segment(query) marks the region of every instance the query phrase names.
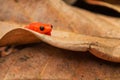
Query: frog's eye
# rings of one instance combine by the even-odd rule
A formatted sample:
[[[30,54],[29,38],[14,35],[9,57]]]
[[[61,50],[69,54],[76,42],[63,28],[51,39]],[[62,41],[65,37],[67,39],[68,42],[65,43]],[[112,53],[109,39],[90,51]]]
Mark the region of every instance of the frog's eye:
[[[51,25],[51,28],[53,28],[53,25]]]
[[[44,30],[44,26],[40,26],[40,30],[43,31]]]

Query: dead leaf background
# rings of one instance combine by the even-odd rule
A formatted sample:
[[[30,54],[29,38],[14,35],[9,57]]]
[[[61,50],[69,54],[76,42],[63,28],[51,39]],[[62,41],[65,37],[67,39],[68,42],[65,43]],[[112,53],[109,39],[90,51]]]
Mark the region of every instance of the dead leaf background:
[[[1,79],[6,79],[4,80],[11,79],[41,79],[84,79],[82,80],[88,79],[88,78],[92,80],[95,79],[119,79],[119,72],[120,72],[119,68],[119,64],[111,63],[100,60],[94,57],[87,52],[88,53],[77,52],[60,49],[53,47],[44,43],[40,44],[37,44],[31,47],[26,48],[5,58],[1,58],[1,61],[3,61],[0,66],[1,66],[1,70],[4,71],[0,73]],[[81,9],[72,8],[72,7],[67,5],[61,1],[59,0],[54,1],[52,0],[45,1],[43,0],[32,0],[28,2],[27,0],[15,1],[1,0],[2,6],[3,6],[0,10],[0,17],[1,21],[11,21],[13,22],[12,25],[15,25],[14,23],[18,23],[16,25],[22,25],[22,26],[29,23],[33,21],[38,21],[48,23],[52,23],[55,27],[54,29],[66,31],[71,31],[73,32],[82,34],[87,35],[100,37],[111,38],[119,39],[119,35],[120,31],[119,26],[120,25],[118,22],[120,21],[119,18],[114,18],[92,13]],[[0,35],[3,35],[6,31],[2,32],[4,33],[0,33]],[[5,22],[1,22],[0,26],[1,24],[2,26]],[[6,22],[7,27],[10,23],[8,22],[8,23]],[[19,58],[22,61],[20,62],[19,63]],[[10,31],[8,29],[4,29],[8,31]],[[24,62],[23,65],[21,62]],[[8,5],[5,4],[7,3]],[[72,14],[72,19],[71,17]],[[88,15],[90,16],[85,16]],[[98,23],[101,22],[100,24]],[[107,27],[102,27],[105,26]],[[82,54],[77,54],[80,53]]]
[[[119,6],[120,2],[119,0],[87,0],[85,1],[91,4],[104,6],[108,7],[117,11],[120,12],[120,4]]]

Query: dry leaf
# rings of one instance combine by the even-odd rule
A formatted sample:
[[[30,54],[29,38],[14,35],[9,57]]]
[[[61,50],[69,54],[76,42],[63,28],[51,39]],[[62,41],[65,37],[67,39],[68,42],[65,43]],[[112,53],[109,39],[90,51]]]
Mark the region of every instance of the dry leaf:
[[[87,2],[91,4],[99,5],[108,7],[117,11],[120,12],[120,0],[84,0]]]
[[[120,72],[119,68],[119,64],[107,63],[101,60],[96,59],[96,58],[91,56],[89,52],[81,54],[83,53],[80,51],[89,51],[96,56],[105,60],[111,61],[114,62],[120,62],[119,46],[120,42],[119,37],[120,39],[120,22],[119,24],[120,20],[119,18],[110,17],[97,14],[93,13],[80,9],[74,8],[70,6],[69,6],[62,1],[60,0],[52,1],[54,0],[29,0],[31,1],[23,0],[7,0],[1,1],[3,0],[0,1],[2,8],[0,6],[0,13],[0,46],[2,46],[10,44],[14,44],[16,45],[32,43],[37,42],[41,42],[41,41],[46,43],[48,44],[39,44],[26,49],[24,49],[16,54],[16,53],[9,56],[4,59],[3,57],[0,62],[1,62],[0,67],[2,71],[0,74],[0,78],[5,80],[10,79],[79,79],[87,80],[88,78],[92,80],[95,79],[119,79],[119,75],[116,75]],[[54,25],[54,27],[52,32],[52,36],[48,36],[23,28],[23,27],[31,22],[35,22],[36,21],[47,23],[50,23]],[[101,66],[101,63],[105,65]],[[117,64],[118,68],[115,68]],[[68,50],[72,50],[73,51],[66,51]],[[49,44],[53,46],[46,45]],[[80,54],[75,54],[77,53],[82,53]],[[79,52],[74,52],[74,51],[78,51]],[[91,73],[92,71],[93,75]],[[57,47],[59,48],[54,48]]]
[[[78,0],[63,0],[68,4],[73,4]]]
[[[99,59],[91,55],[87,52],[88,53],[77,52],[69,51],[53,47],[46,44],[40,43],[42,44],[33,45],[35,46],[25,48],[25,49],[18,52],[10,55],[5,58],[0,58],[0,70],[1,68],[0,78],[5,80],[12,79],[21,79],[25,80],[29,79],[33,80],[42,79],[60,79],[60,80],[64,79],[69,80],[73,79],[77,80],[81,79],[86,80],[89,78],[90,80],[101,79],[110,79],[108,80],[114,79],[119,80],[120,65],[118,64],[106,62]]]
[[[120,19],[115,18],[117,20],[115,21],[114,21],[110,19],[106,16],[102,16],[102,17],[93,13],[80,9],[79,10],[76,8],[72,8],[72,7],[67,5],[60,0],[55,1],[55,3],[53,0],[43,1],[45,0],[37,1],[33,1],[21,0],[17,2],[13,1],[15,0],[10,1],[4,0],[6,1],[2,1],[2,5],[0,5],[4,7],[0,9],[1,14],[0,15],[0,20],[11,21],[13,21],[21,23],[28,23],[37,21],[46,23],[50,23],[54,25],[55,27],[53,28],[66,31],[70,31],[82,34],[90,35],[95,36],[103,37],[116,38],[120,38],[120,23],[118,23],[120,20]],[[11,7],[10,9],[8,8]],[[6,4],[7,2],[7,6]],[[114,17],[112,18],[114,19]],[[39,5],[40,4],[42,5]],[[87,16],[88,15],[90,16]],[[107,18],[109,19],[106,19]]]
[[[47,43],[53,46],[69,50],[76,51],[89,51],[91,52],[98,57],[102,58],[103,59],[116,62],[120,62],[120,57],[119,52],[120,48],[119,44],[120,46],[120,40],[118,39],[113,39],[105,38],[95,37],[79,34],[70,32],[60,31],[53,30],[52,32],[52,36],[48,36],[41,34],[38,33],[30,30],[29,29],[21,28],[17,28],[11,27],[13,30],[8,31],[3,34],[3,36],[1,36],[0,42],[0,46],[3,46],[13,44],[17,45],[31,43],[36,42],[40,42],[42,39],[42,41]],[[3,28],[8,29],[10,28],[7,24],[5,28],[5,26],[2,27],[1,25],[1,30],[3,30]],[[16,24],[12,25],[12,26],[16,26],[14,25]],[[7,23],[2,23],[5,24]],[[9,24],[11,24],[10,22]],[[5,34],[6,33],[8,34]],[[29,36],[31,37],[28,37]]]

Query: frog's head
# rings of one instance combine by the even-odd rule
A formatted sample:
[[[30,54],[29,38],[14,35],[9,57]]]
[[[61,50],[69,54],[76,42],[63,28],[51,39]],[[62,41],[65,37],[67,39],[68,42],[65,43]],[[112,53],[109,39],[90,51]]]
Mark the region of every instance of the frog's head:
[[[38,22],[34,22],[36,23],[32,23],[25,27],[32,30],[33,30],[42,34],[51,35],[51,33],[53,26],[50,24],[45,24]]]

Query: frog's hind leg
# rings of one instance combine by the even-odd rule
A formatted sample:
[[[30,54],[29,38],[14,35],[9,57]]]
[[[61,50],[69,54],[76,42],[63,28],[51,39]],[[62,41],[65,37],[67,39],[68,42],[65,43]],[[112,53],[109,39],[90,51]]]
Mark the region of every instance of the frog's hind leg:
[[[0,47],[0,55],[1,57],[6,56],[16,51],[15,46],[11,45],[7,45],[9,46]]]

